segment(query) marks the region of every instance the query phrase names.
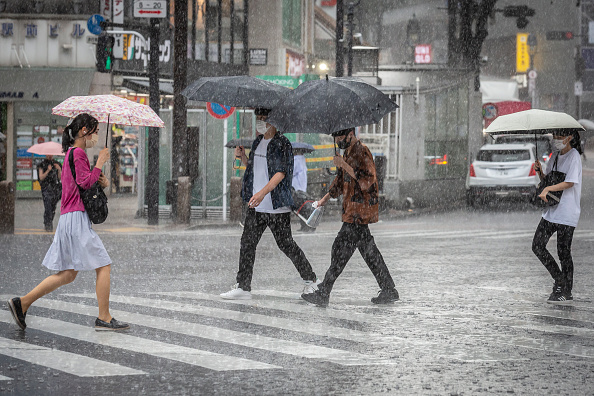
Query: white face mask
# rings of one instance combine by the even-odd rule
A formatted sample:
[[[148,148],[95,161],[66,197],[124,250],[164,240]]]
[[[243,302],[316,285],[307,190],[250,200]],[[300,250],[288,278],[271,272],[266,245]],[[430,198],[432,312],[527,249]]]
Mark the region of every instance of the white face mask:
[[[86,148],[91,148],[95,146],[98,142],[98,135],[99,134],[95,133],[91,135],[91,139],[90,140],[88,139],[85,140]]]
[[[266,126],[266,122],[261,120],[257,120],[256,123],[256,128],[257,132],[261,134],[265,134],[268,128]]]
[[[564,139],[560,140],[556,139],[553,139],[553,147],[555,151],[559,151],[563,150],[566,146],[565,142],[564,144]]]

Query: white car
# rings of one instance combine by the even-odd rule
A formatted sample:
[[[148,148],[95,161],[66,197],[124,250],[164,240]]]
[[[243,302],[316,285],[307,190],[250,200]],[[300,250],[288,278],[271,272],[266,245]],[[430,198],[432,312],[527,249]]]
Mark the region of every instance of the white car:
[[[492,144],[517,144],[532,143],[536,145],[536,151],[540,159],[542,156],[541,163],[545,164],[552,155],[553,151],[552,144],[553,137],[552,134],[540,134],[535,136],[534,134],[505,134],[503,135],[494,135]]]
[[[534,168],[535,156],[535,144],[489,144],[482,147],[470,167],[466,183],[467,203],[470,207],[486,201],[505,197],[514,198],[522,198],[528,201],[535,199],[535,192],[540,180]]]

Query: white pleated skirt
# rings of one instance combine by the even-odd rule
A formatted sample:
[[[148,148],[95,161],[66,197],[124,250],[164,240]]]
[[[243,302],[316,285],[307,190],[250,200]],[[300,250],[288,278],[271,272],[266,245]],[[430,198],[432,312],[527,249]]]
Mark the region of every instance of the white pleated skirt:
[[[41,264],[51,270],[60,271],[67,270],[86,271],[93,270],[111,264],[112,262],[99,237],[91,227],[91,223],[86,212],[80,211],[66,213],[61,215],[56,230],[53,242]]]

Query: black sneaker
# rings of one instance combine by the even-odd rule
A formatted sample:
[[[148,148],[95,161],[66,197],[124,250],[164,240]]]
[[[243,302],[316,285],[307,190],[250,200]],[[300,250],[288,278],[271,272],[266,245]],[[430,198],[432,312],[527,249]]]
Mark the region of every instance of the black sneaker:
[[[375,304],[387,304],[395,302],[399,300],[399,295],[396,289],[395,288],[393,289],[381,290],[378,292],[378,296],[371,299],[371,302]]]
[[[27,326],[25,322],[26,314],[22,310],[21,300],[18,296],[9,300],[8,301],[8,305],[11,313],[17,325],[23,330],[25,330]]]
[[[314,305],[324,308],[328,306],[329,300],[329,296],[325,294],[323,294],[318,290],[317,290],[312,293],[305,294],[305,293],[301,295],[301,298],[307,302]]]
[[[548,304],[561,305],[569,305],[573,304],[573,299],[571,291],[562,290],[564,289],[560,285],[554,284],[553,291],[549,297],[547,301]]]
[[[128,324],[118,321],[114,318],[113,317],[109,323],[101,320],[98,317],[95,322],[95,330],[98,331],[111,331],[126,330],[130,328],[129,324]]]

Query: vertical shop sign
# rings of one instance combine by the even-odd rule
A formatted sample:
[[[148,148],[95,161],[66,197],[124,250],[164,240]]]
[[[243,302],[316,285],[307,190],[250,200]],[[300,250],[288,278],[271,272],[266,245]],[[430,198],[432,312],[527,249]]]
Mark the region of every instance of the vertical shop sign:
[[[517,64],[516,69],[517,73],[525,73],[529,70],[530,66],[530,58],[529,53],[528,38],[529,34],[525,33],[517,33],[517,37],[516,56]]]

